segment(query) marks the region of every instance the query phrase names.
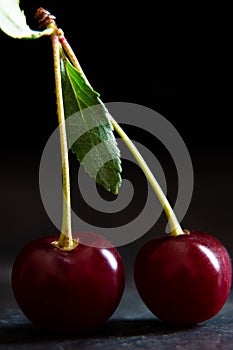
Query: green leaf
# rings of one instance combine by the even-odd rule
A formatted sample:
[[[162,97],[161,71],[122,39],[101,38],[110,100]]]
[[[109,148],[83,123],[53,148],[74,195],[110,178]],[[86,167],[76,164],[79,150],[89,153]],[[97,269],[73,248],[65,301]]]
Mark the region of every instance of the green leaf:
[[[19,0],[0,0],[0,26],[1,30],[11,37],[21,39],[36,39],[42,36],[51,34],[53,30],[51,28],[40,31],[31,30],[29,26],[28,26],[26,22],[26,18],[24,14],[21,10],[19,6]]]
[[[78,160],[83,165],[85,170],[91,177],[95,178],[96,182],[112,193],[117,194],[121,183],[121,167],[120,152],[118,148],[116,140],[113,133],[113,128],[108,116],[108,110],[100,99],[98,93],[92,89],[80,72],[75,68],[63,54],[61,58],[61,70],[63,95],[68,141],[69,146],[76,155]]]

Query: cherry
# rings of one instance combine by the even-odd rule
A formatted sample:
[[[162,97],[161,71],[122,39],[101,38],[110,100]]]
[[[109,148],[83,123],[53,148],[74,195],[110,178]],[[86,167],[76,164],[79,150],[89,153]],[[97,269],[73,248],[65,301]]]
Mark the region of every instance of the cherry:
[[[134,273],[135,283],[140,296],[151,312],[161,320],[175,325],[184,326],[193,325],[207,320],[214,316],[224,305],[230,292],[232,271],[230,258],[228,252],[221,242],[211,235],[203,232],[191,232],[185,231],[186,234],[174,236],[169,235],[156,238],[148,242],[141,248],[136,257],[134,268]]]
[[[66,251],[57,247],[53,242],[60,238],[52,236],[36,239],[23,248],[14,261],[12,272],[12,287],[17,303],[25,315],[37,326],[50,332],[69,333],[79,333],[94,329],[107,320],[118,307],[124,290],[125,276],[122,259],[117,250],[104,237],[94,234],[78,233],[79,242],[76,248]]]

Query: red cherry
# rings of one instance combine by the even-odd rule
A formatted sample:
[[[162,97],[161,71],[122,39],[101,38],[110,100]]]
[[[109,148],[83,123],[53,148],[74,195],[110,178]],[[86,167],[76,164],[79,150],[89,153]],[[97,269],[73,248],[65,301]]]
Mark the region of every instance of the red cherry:
[[[118,251],[104,238],[95,234],[78,233],[79,243],[77,247],[70,251],[65,251],[55,247],[52,243],[60,238],[52,236],[38,239],[30,243],[18,254],[13,265],[12,276],[12,287],[17,303],[25,315],[36,325],[41,328],[52,332],[67,333],[78,333],[94,329],[107,320],[113,313],[119,305],[123,293],[125,282],[125,277],[123,263]],[[89,239],[90,246],[86,245]]]
[[[225,247],[215,238],[211,235],[201,232],[191,232],[187,234],[175,236],[164,236],[147,242],[140,250],[136,258],[134,269],[135,284],[142,299],[152,313],[157,316],[160,320],[176,325],[183,326],[187,326],[199,323],[209,319],[219,312],[225,303],[230,292],[232,271],[230,257]]]

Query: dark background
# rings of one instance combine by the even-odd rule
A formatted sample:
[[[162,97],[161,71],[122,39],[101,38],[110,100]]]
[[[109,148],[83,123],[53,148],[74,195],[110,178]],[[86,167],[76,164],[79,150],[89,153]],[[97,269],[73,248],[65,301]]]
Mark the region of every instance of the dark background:
[[[190,229],[204,230],[219,238],[233,257],[232,216],[233,177],[232,156],[233,151],[231,126],[232,104],[231,34],[228,15],[231,10],[212,4],[205,7],[197,4],[180,6],[173,2],[146,2],[130,5],[126,2],[109,2],[103,5],[99,2],[51,1],[20,1],[32,29],[36,29],[34,15],[37,8],[43,6],[57,17],[57,25],[63,29],[67,38],[74,50],[85,73],[92,85],[100,94],[104,102],[128,102],[143,105],[158,112],[173,124],[183,139],[190,153],[194,170],[194,190],[191,204],[181,224]],[[122,349],[127,343],[130,348],[153,348],[157,345],[162,349],[214,349],[219,346],[227,350],[232,348],[232,295],[222,313],[205,324],[189,330],[176,330],[160,324],[149,312],[138,296],[133,281],[133,265],[136,253],[145,241],[164,232],[166,219],[163,214],[149,232],[135,242],[119,248],[125,265],[127,274],[125,294],[113,320],[89,338],[75,341],[52,339],[33,330],[16,305],[10,286],[10,274],[13,261],[19,250],[26,244],[37,237],[57,233],[44,208],[40,197],[38,172],[42,153],[47,140],[57,126],[56,105],[51,41],[47,37],[36,40],[16,40],[0,32],[1,105],[0,136],[0,217],[1,227],[0,262],[0,317],[1,335],[0,339],[5,349],[32,347],[54,349],[63,344],[65,348],[91,348]],[[152,136],[135,128],[124,126],[129,136],[152,150],[162,165],[167,181],[169,199],[172,205],[176,198],[178,187],[176,174],[173,163],[163,146]],[[136,200],[130,210],[117,217],[121,222],[138,214],[141,203],[145,200],[146,182],[140,170],[130,163],[123,161],[123,175],[135,184]],[[113,200],[103,191],[99,191],[106,200]],[[74,195],[79,191],[73,183]],[[94,219],[100,219],[97,212]]]
[[[169,120],[179,132],[188,148],[193,162],[195,181],[193,197],[189,210],[182,224],[190,228],[206,230],[220,238],[233,254],[233,243],[231,222],[232,172],[232,145],[229,104],[230,97],[229,84],[231,80],[230,69],[230,56],[228,24],[224,19],[220,9],[197,7],[189,8],[168,4],[139,5],[127,6],[118,2],[111,3],[107,7],[98,3],[75,5],[74,1],[40,1],[21,1],[21,6],[24,10],[31,28],[37,29],[34,15],[37,8],[41,6],[45,7],[57,17],[57,25],[63,29],[67,38],[74,50],[89,81],[100,94],[104,102],[127,102],[140,104],[153,109]],[[46,37],[36,40],[16,40],[0,32],[1,46],[0,64],[1,70],[1,126],[0,151],[1,161],[0,184],[1,202],[0,206],[2,239],[0,249],[2,258],[13,259],[20,247],[38,236],[57,232],[44,210],[39,194],[38,171],[41,154],[48,138],[57,125],[56,106],[54,86],[52,51],[50,39]],[[168,191],[172,204],[176,197],[177,185],[174,170],[166,160],[168,156],[152,137],[126,127],[128,135],[151,149],[164,165],[164,170],[168,180]],[[134,253],[143,242],[140,240],[120,249],[127,264],[132,264]],[[166,221],[163,216],[143,240],[163,232]],[[126,172],[128,177],[134,177],[129,168]],[[143,180],[140,173],[138,183]]]

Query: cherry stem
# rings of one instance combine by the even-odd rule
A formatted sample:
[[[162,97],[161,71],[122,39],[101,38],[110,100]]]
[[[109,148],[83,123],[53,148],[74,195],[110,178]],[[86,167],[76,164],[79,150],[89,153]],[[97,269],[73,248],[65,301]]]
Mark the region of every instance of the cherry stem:
[[[54,64],[55,84],[57,104],[57,110],[59,126],[60,140],[62,167],[63,194],[63,202],[62,225],[61,232],[57,246],[63,249],[71,249],[74,245],[74,241],[72,236],[71,219],[71,210],[70,187],[69,164],[67,141],[66,127],[65,120],[63,99],[62,90],[61,78],[60,63],[60,53],[61,45],[58,39],[56,31],[56,27],[54,24],[50,24],[50,26],[54,27],[54,31],[51,36],[53,51]]]
[[[160,202],[169,221],[170,231],[171,231],[170,235],[176,236],[184,234],[184,232],[181,227],[168,200],[167,199],[159,184],[149,168],[145,161],[136,147],[124,131],[110,114],[110,120],[114,128],[121,137],[135,158],[142,171],[143,171],[147,179],[151,185]]]
[[[130,139],[113,117],[109,114],[109,119],[113,126],[116,131],[123,140],[135,158],[157,196],[164,210],[169,222],[170,230],[171,231],[170,235],[175,236],[181,235],[185,233],[181,227],[175,215],[173,210],[166,197],[159,184],[150,170],[142,156],[133,143]],[[82,69],[76,56],[71,47],[67,41],[62,31],[58,29],[59,40],[64,50],[67,54],[76,69],[82,74],[84,79],[85,79],[86,83],[90,85]]]

